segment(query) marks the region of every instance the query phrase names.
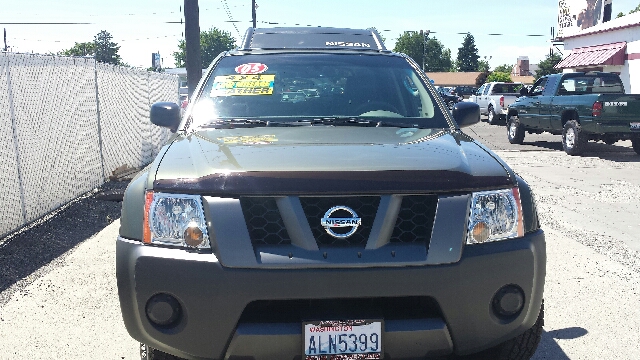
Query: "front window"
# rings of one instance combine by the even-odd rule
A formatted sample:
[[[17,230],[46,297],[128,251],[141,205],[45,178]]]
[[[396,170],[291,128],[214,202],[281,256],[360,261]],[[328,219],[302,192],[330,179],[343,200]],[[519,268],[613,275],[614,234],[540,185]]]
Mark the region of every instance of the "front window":
[[[404,126],[432,128],[446,128],[451,126],[420,77],[404,58],[392,56],[341,54],[273,54],[230,56],[221,59],[207,80],[200,95],[195,101],[188,127],[209,127],[228,126],[229,122],[242,120],[246,124],[278,124],[287,126],[296,123],[302,124],[323,119],[349,119],[367,123],[382,121],[387,125],[395,122]]]
[[[542,95],[543,92],[548,78],[540,78],[532,87],[532,89],[529,94],[532,96]]]

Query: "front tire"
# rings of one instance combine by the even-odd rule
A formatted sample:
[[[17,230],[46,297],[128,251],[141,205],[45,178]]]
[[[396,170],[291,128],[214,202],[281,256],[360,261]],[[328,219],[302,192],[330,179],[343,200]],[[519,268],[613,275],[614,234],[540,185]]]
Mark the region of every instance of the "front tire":
[[[494,125],[497,124],[497,119],[495,119],[500,117],[497,117],[493,107],[492,105],[489,105],[488,110],[488,122],[490,125]]]
[[[588,139],[582,131],[581,127],[577,120],[568,120],[564,126],[562,136],[562,143],[564,151],[569,155],[574,156],[579,155],[583,153],[587,145]]]
[[[525,131],[524,127],[520,124],[517,116],[511,115],[508,122],[507,127],[507,131],[508,139],[511,144],[522,144],[525,136]]]
[[[636,153],[640,155],[640,138],[635,138],[631,139],[633,149]]]

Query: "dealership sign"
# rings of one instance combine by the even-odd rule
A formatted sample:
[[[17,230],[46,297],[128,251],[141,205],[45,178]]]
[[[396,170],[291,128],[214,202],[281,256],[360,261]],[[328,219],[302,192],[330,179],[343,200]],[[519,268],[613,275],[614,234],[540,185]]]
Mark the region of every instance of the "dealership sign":
[[[571,36],[576,34],[583,30],[603,22],[604,20],[604,9],[606,4],[610,4],[612,0],[559,0],[558,27],[557,37],[561,38]]]

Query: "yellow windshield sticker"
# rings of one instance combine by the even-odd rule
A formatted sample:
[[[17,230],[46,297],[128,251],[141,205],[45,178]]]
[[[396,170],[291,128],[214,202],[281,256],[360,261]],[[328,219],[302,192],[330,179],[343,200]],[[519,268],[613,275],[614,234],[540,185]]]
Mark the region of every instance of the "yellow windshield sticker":
[[[211,93],[211,97],[243,95],[273,95],[275,75],[229,75],[217,76],[216,75]]]
[[[253,145],[260,144],[269,144],[278,141],[275,135],[259,135],[255,136],[243,136],[227,137],[217,138],[225,144],[249,144]]]

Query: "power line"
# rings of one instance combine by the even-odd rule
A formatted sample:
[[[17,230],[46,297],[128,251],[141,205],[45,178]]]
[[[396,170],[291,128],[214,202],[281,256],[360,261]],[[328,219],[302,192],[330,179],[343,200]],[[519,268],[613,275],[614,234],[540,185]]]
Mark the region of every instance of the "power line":
[[[232,23],[239,37],[241,37],[241,35],[235,22],[231,14],[228,4],[226,0],[221,0],[222,2],[222,4],[226,12],[230,22]]]

